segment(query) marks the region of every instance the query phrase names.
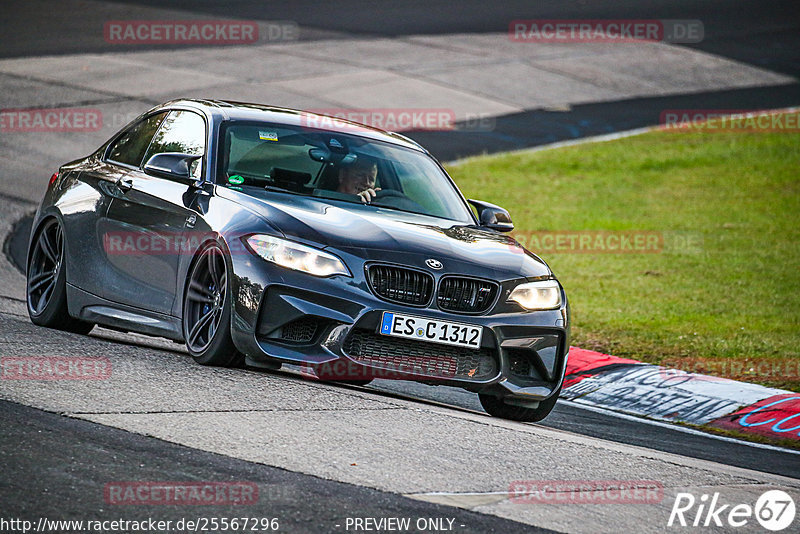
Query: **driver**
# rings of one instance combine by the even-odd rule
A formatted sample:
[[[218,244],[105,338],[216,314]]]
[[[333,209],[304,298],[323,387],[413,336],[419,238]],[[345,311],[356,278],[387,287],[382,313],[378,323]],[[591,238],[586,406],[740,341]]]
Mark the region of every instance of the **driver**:
[[[358,195],[363,203],[368,203],[376,197],[377,193],[381,188],[375,187],[378,170],[377,163],[375,160],[363,157],[359,157],[356,161],[351,164],[340,167],[338,178],[339,182],[337,192]]]

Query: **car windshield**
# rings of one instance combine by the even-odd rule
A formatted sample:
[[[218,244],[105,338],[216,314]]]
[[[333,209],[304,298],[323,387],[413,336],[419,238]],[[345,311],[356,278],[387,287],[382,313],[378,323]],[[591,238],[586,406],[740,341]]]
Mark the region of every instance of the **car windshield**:
[[[265,189],[352,203],[363,204],[365,198],[358,193],[369,190],[375,192],[365,196],[370,206],[422,214],[470,224],[474,223],[468,208],[446,175],[430,156],[414,150],[350,134],[267,123],[247,123],[229,122],[222,125],[220,136],[220,168],[218,183],[252,195]]]

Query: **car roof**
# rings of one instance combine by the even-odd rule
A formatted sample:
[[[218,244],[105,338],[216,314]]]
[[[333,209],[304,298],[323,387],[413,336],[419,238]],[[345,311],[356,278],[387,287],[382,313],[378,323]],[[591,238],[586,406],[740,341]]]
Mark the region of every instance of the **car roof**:
[[[259,104],[220,100],[190,99],[177,99],[165,103],[155,109],[165,109],[184,106],[204,109],[211,116],[219,116],[221,120],[262,121],[302,127],[312,127],[332,132],[354,135],[385,142],[428,153],[426,149],[404,135],[383,130],[337,117],[332,117],[328,115],[293,109]]]

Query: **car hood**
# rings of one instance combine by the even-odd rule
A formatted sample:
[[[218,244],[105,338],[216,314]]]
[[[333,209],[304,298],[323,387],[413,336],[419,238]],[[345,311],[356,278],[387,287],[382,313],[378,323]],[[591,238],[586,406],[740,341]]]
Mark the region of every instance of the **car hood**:
[[[251,206],[288,238],[328,249],[335,249],[369,260],[389,261],[422,267],[426,258],[439,260],[447,273],[460,272],[499,280],[523,277],[540,277],[552,274],[545,262],[522,247],[510,236],[472,225],[465,225],[446,220],[388,209],[326,201],[311,197],[267,193],[264,198],[249,197],[254,201]]]

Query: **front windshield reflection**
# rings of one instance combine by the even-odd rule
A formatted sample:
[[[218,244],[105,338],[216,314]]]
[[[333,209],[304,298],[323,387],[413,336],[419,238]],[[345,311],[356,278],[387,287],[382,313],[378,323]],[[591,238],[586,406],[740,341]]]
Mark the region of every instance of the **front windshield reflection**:
[[[353,135],[264,123],[237,123],[222,126],[220,145],[223,149],[218,182],[251,194],[264,190],[316,197],[426,215],[470,224],[474,223],[468,207],[444,173],[431,157],[418,151]]]

